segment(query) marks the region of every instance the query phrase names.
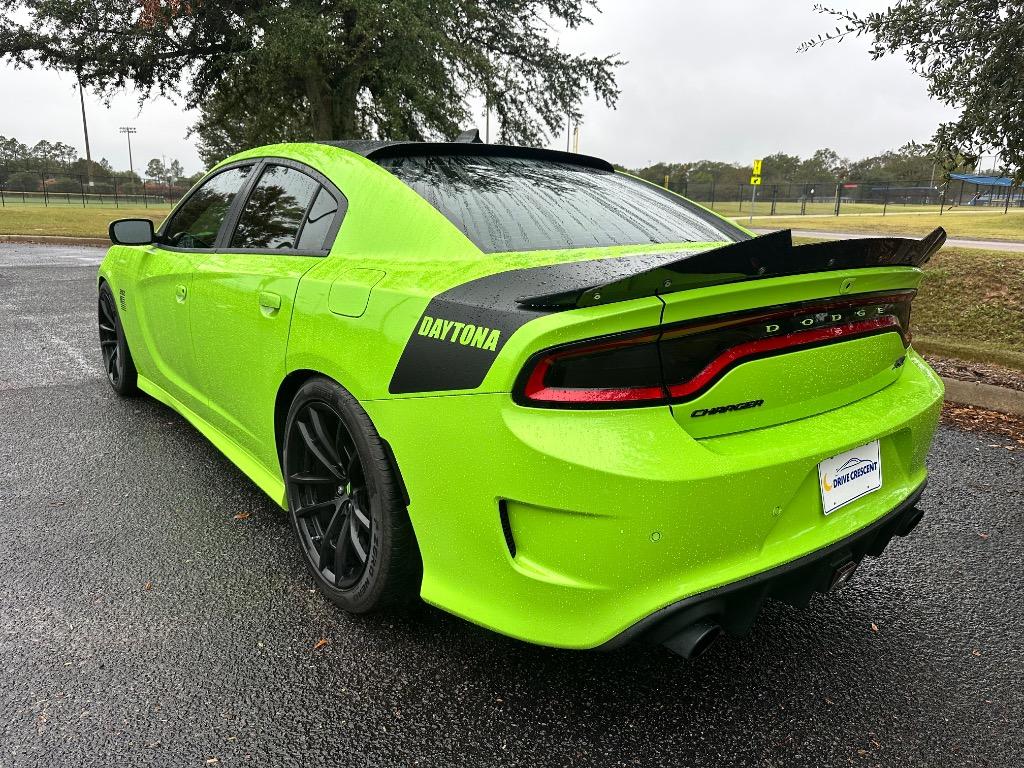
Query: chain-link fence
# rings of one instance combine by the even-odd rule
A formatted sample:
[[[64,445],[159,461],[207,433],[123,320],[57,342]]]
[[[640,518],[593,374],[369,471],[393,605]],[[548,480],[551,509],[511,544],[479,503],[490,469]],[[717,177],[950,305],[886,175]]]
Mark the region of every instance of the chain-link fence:
[[[27,170],[8,172],[0,171],[0,206],[29,205],[86,207],[167,207],[177,202],[187,190],[186,184],[169,180],[147,179],[130,174],[87,177],[83,175],[48,171]]]
[[[742,183],[718,183],[714,179],[710,182],[669,182],[668,188],[725,215],[749,215],[768,216],[866,214],[881,214],[907,212],[932,212],[939,213],[958,208],[994,208],[1004,210],[1024,207],[1024,191],[1019,187],[974,185],[968,182],[952,182],[935,184],[928,180],[917,182],[848,182],[831,180],[812,182],[765,183],[757,187]]]

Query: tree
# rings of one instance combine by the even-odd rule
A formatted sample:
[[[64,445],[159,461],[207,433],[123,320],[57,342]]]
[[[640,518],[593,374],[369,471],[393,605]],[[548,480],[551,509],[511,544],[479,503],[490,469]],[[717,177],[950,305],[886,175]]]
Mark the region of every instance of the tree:
[[[57,162],[63,165],[66,170],[70,169],[71,165],[78,157],[77,149],[67,144],[58,141],[53,146],[53,159]]]
[[[156,180],[164,181],[167,175],[167,169],[160,158],[152,158],[147,164],[145,172],[146,177]]]
[[[800,176],[801,159],[797,156],[779,152],[763,157],[763,172],[766,183],[792,182]]]
[[[0,57],[22,66],[38,65],[75,72],[84,84],[106,94],[132,83],[144,93],[183,94],[185,106],[202,110],[197,132],[206,158],[241,145],[284,138],[427,138],[453,135],[469,120],[468,96],[483,96],[498,119],[500,140],[536,144],[564,126],[567,114],[579,121],[581,100],[590,93],[612,107],[619,95],[613,74],[622,62],[614,56],[591,56],[564,52],[549,34],[553,22],[573,29],[588,23],[597,0],[407,0],[385,4],[374,0],[220,0],[214,3],[173,0],[3,0],[8,13],[0,22]]]
[[[173,159],[167,166],[167,176],[169,183],[173,184],[178,182],[184,175],[184,170],[182,165],[179,160]]]
[[[9,168],[22,165],[30,155],[30,151],[28,147],[13,137],[7,138],[0,136],[0,166]]]
[[[1024,9],[1020,0],[901,0],[883,11],[863,14],[816,5],[815,9],[838,20],[835,31],[805,42],[798,49],[803,51],[851,36],[867,36],[873,39],[872,59],[902,52],[916,73],[926,80],[930,96],[962,111],[958,120],[939,125],[933,138],[943,165],[947,170],[962,164],[973,165],[981,154],[994,151],[1001,159],[1004,170],[1015,174],[1018,181],[1024,181]]]
[[[71,168],[71,172],[79,176],[87,177],[93,180],[110,178],[111,170],[108,163],[106,167],[95,161],[89,161],[84,158],[79,158],[72,163]]]
[[[30,149],[30,157],[35,167],[42,170],[48,170],[55,156],[54,145],[50,142],[46,140],[40,140]]]
[[[850,162],[842,158],[834,150],[827,148],[817,150],[809,159],[801,161],[798,173],[799,178],[809,181],[821,181],[841,178],[847,176],[847,167]]]

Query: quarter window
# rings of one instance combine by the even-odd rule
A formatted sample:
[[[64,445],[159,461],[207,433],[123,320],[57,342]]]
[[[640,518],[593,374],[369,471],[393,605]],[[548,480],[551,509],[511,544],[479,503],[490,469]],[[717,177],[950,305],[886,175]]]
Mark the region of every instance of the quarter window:
[[[312,201],[319,188],[319,183],[299,170],[280,165],[269,165],[263,172],[246,201],[230,244],[232,248],[279,249],[295,249],[299,231]]]
[[[219,231],[233,200],[251,171],[251,167],[245,166],[226,170],[212,177],[196,190],[171,217],[164,229],[163,242],[169,245],[184,248],[214,248]]]
[[[309,210],[306,220],[302,227],[298,241],[298,249],[303,250],[321,250],[329,245],[325,242],[328,233],[331,229],[339,208],[338,202],[333,195],[324,188],[321,188]]]

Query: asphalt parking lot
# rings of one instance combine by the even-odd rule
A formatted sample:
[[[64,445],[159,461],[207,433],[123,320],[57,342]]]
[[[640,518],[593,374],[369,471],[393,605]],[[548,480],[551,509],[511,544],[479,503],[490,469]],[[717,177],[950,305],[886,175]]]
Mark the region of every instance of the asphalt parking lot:
[[[1024,523],[1021,452],[1007,449],[1007,439],[942,427],[932,454],[925,520],[909,539],[896,539],[880,560],[868,560],[850,586],[802,611],[770,604],[748,638],[726,640],[691,664],[658,647],[630,647],[606,655],[527,647],[421,605],[404,616],[354,618],[342,614],[313,591],[285,516],[179,416],[149,399],[118,400],[102,378],[95,328],[96,249],[0,245],[0,462],[0,766],[222,765],[441,766],[1018,766],[1024,761]]]

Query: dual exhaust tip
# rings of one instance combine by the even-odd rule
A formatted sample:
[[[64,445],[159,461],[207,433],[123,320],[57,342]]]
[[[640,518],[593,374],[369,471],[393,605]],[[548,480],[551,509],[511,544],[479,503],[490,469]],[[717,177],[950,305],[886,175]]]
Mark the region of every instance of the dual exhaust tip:
[[[688,660],[697,658],[709,649],[723,633],[723,615],[733,631],[729,612],[721,600],[715,600],[682,612],[669,621],[657,638],[651,638]],[[865,551],[854,548],[834,554],[830,559],[813,564],[814,573],[807,573],[799,585],[785,594],[774,593],[770,595],[794,605],[806,605],[812,591],[831,592],[840,588],[852,578]],[[882,533],[877,542],[868,541],[866,553],[877,557],[893,536],[906,537],[921,521],[925,512],[915,507],[909,507]],[[670,632],[674,632],[666,639],[661,639]],[[674,631],[682,623],[682,630]]]
[[[701,619],[662,643],[674,652],[687,659],[694,659],[701,655],[711,647],[721,635],[723,631],[722,626],[710,619]]]

